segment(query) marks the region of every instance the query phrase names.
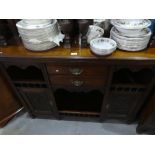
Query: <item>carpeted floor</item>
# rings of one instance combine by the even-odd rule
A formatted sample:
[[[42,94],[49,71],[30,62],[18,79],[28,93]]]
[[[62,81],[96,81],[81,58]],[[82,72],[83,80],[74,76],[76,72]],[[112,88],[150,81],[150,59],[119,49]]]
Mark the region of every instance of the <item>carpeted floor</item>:
[[[135,135],[136,133],[136,128],[137,124],[129,124],[131,125],[116,123],[105,123],[91,122],[71,121],[60,120],[42,119],[32,119],[27,115],[29,114],[25,113],[21,115],[16,117],[9,122],[5,127],[0,129],[0,134],[3,135]]]

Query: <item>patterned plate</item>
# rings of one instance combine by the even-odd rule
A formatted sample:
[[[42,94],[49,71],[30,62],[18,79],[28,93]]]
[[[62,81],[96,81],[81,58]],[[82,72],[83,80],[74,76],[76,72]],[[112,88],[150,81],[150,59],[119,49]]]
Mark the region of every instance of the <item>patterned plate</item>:
[[[151,21],[147,19],[115,19],[111,20],[112,25],[117,26],[115,27],[119,27],[125,29],[141,29],[149,27],[151,25]]]

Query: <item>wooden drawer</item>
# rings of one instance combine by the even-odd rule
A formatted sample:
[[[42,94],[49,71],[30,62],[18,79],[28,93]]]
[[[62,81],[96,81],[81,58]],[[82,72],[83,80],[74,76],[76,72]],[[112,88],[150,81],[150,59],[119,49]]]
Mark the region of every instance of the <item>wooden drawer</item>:
[[[92,64],[74,63],[71,63],[67,64],[48,64],[47,66],[47,70],[49,74],[64,75],[73,75],[77,76],[82,75],[82,76],[95,75],[106,75],[107,73],[107,67],[105,67],[98,65]]]
[[[50,76],[50,80],[52,84],[53,87],[57,86],[64,87],[68,87],[83,88],[91,88],[89,87],[96,88],[101,88],[105,86],[105,82],[106,80],[105,78],[100,76],[101,77],[88,78],[90,77],[85,77],[79,76],[81,77],[69,76]]]

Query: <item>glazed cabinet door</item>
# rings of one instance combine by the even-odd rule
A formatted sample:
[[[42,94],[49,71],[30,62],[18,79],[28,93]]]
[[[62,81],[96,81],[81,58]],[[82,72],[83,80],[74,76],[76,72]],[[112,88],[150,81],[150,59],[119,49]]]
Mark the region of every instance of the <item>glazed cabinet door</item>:
[[[45,88],[21,88],[20,91],[20,93],[25,101],[28,107],[34,116],[41,116],[45,115],[50,116],[55,116],[55,117],[57,116],[56,109],[54,102],[50,94],[49,89]]]

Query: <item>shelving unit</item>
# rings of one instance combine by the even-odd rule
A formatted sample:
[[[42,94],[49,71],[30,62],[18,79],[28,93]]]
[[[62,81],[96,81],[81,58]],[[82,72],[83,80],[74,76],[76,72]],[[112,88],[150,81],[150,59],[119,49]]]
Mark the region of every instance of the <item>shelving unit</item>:
[[[74,115],[79,115],[84,116],[88,115],[91,116],[91,115],[96,117],[100,115],[100,112],[102,104],[103,99],[103,95],[100,91],[96,90],[94,90],[87,92],[70,92],[63,89],[55,91],[54,95],[55,97],[56,102],[58,110],[60,111],[60,113]]]

